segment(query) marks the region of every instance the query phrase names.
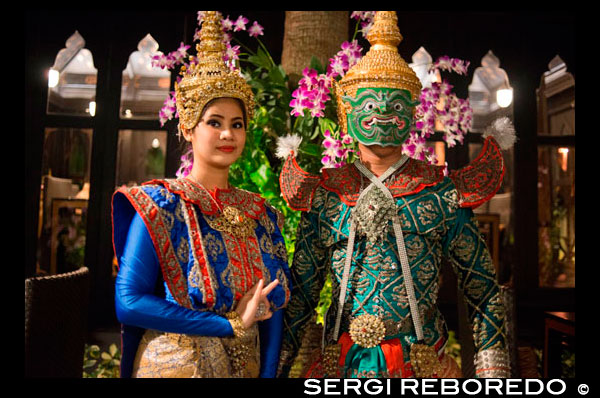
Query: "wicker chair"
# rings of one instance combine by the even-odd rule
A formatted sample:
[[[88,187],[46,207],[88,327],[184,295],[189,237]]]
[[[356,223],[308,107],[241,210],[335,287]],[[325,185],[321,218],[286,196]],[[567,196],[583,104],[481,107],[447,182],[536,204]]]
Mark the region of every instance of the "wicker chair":
[[[83,267],[75,271],[56,275],[29,278],[25,280],[25,377],[58,377],[81,378],[82,374],[85,341],[87,330],[87,324],[90,284],[88,268]]]

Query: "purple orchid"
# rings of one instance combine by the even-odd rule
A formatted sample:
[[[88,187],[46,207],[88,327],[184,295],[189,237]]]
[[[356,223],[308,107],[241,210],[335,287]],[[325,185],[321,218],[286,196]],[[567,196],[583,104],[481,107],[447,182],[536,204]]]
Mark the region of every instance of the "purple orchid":
[[[253,25],[249,28],[248,27],[248,32],[249,36],[254,37],[256,37],[264,35],[264,28],[260,25],[259,25],[257,21],[254,21]]]
[[[234,23],[234,27],[233,31],[236,32],[242,30],[246,31],[246,25],[249,21],[247,18],[241,15],[240,15],[236,21]]]

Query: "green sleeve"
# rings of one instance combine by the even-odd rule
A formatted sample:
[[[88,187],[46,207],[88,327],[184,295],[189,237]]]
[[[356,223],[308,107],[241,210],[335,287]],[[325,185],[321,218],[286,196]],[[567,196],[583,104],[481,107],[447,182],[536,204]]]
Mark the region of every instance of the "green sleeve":
[[[473,329],[473,338],[475,349],[475,365],[477,377],[508,377],[510,373],[505,328],[505,309],[500,288],[498,284],[495,269],[488,249],[479,231],[474,214],[471,209],[459,208],[457,212],[455,224],[451,230],[446,242],[446,251],[458,280],[458,286],[463,293],[466,303],[468,317]]]
[[[317,210],[312,209],[308,212],[303,212],[298,226],[294,257],[291,269],[291,276],[292,286],[291,297],[287,307],[284,319],[284,333],[280,363],[279,377],[287,377],[301,344],[307,322],[311,321],[315,313],[315,309],[319,303],[320,293],[326,277],[326,251],[319,239],[319,214]]]

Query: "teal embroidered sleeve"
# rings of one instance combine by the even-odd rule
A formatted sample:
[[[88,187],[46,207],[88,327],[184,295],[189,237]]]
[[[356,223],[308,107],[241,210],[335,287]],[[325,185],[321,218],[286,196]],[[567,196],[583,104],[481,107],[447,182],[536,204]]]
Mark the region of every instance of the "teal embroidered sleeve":
[[[292,289],[290,301],[286,309],[284,320],[284,333],[279,368],[279,377],[287,377],[291,367],[300,347],[306,324],[313,318],[314,310],[318,304],[321,290],[324,284],[326,273],[326,249],[321,245],[318,237],[319,225],[319,212],[312,209],[308,212],[303,212],[298,226],[294,257],[291,269]]]
[[[471,209],[457,209],[456,223],[447,240],[447,251],[453,268],[457,275],[459,288],[463,292],[467,307],[467,313],[473,329],[473,335],[476,355],[475,359],[476,377],[506,377],[510,376],[510,370],[505,329],[505,309],[500,288],[497,282],[495,270],[488,248],[480,233],[473,213]]]

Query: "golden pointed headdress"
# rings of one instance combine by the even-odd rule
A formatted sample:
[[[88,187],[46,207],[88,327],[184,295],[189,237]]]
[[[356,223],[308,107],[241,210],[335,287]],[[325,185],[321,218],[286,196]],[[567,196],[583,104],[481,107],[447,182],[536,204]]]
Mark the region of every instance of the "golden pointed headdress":
[[[252,90],[238,70],[231,70],[224,60],[226,48],[224,41],[220,15],[217,11],[206,11],[200,33],[200,42],[196,45],[197,55],[197,63],[191,65],[189,69],[181,71],[184,75],[179,84],[175,83],[176,101],[180,128],[193,129],[196,125],[205,106],[211,99],[228,97],[241,99],[245,107],[246,127],[253,114],[255,104]]]
[[[404,89],[409,91],[413,100],[418,100],[422,86],[416,74],[399,54],[397,47],[403,38],[399,31],[396,11],[376,11],[374,18],[374,22],[366,37],[371,46],[367,53],[347,73],[336,85],[336,92],[338,107],[338,116],[342,126],[346,127],[346,108],[341,97],[343,95],[355,96],[358,88],[374,88],[379,87]]]

